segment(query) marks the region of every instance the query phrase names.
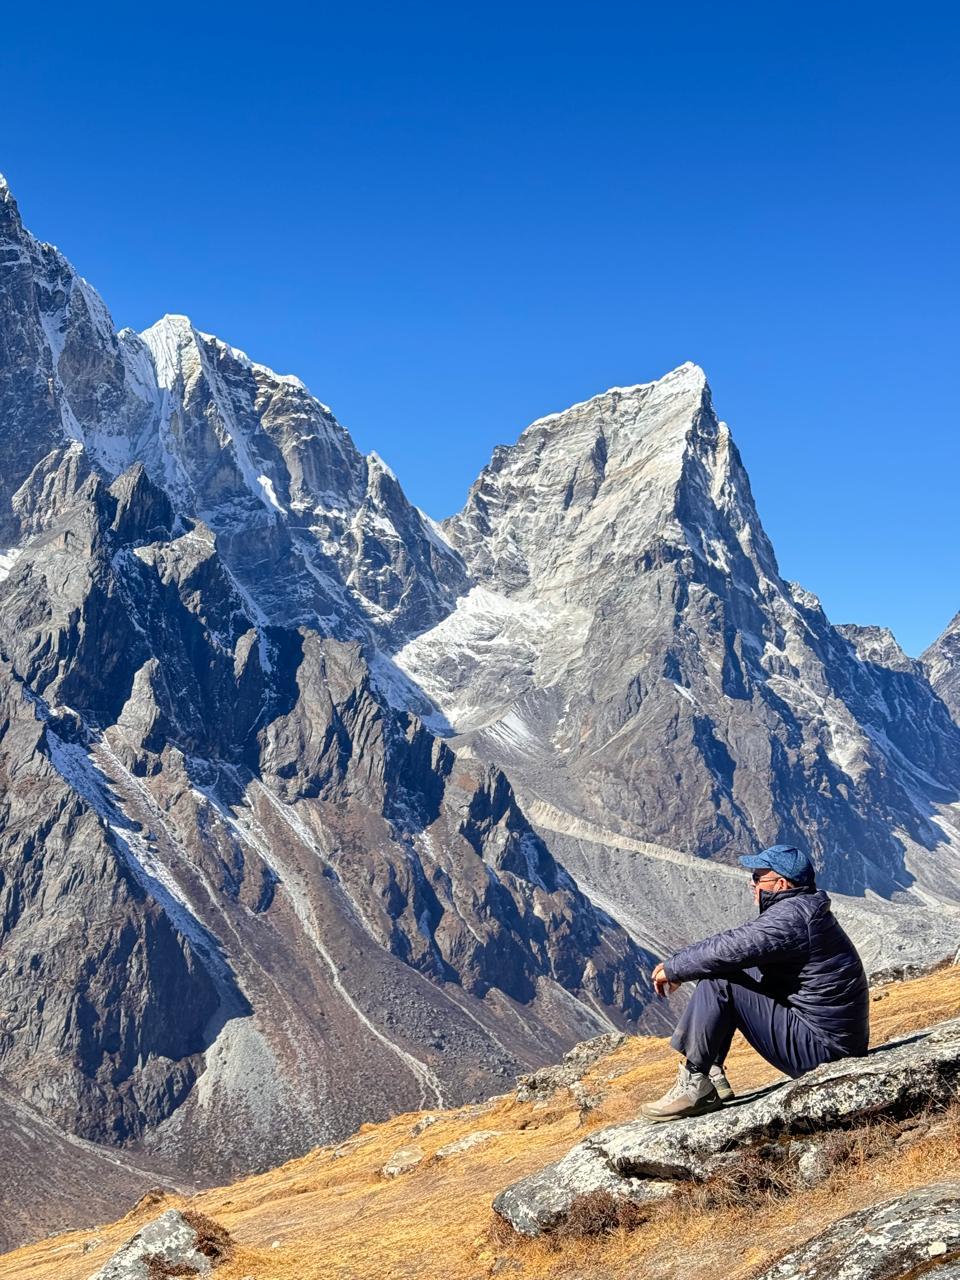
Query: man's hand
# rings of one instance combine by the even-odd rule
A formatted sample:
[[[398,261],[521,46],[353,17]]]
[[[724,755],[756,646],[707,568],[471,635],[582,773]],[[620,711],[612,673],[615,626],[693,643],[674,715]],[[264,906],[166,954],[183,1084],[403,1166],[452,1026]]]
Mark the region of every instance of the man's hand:
[[[682,983],[671,981],[667,976],[662,963],[658,963],[652,972],[651,976],[655,992],[659,998],[664,998],[675,992]]]

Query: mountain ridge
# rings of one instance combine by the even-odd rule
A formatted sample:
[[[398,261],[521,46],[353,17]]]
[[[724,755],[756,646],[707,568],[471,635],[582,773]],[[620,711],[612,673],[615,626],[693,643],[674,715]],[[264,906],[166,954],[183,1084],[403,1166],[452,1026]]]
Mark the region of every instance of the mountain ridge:
[[[922,655],[919,660],[925,668],[932,685],[950,709],[956,719],[960,722],[960,611],[946,626],[944,631]]]
[[[815,596],[782,581],[730,431],[716,416],[704,372],[689,362],[654,382],[611,390],[533,423],[483,470],[460,513],[438,525],[416,509],[378,454],[362,455],[335,416],[292,375],[278,375],[178,315],[115,335],[106,306],[61,254],[28,235],[7,187],[0,198],[0,704],[0,1007],[0,1078],[46,1120],[79,1137],[126,1146],[204,1179],[258,1169],[408,1106],[482,1096],[504,1075],[549,1061],[580,1039],[626,1025],[663,1030],[666,1013],[650,996],[651,948],[713,930],[749,908],[726,867],[740,848],[785,838],[804,842],[878,967],[948,952],[960,893],[960,729],[917,665],[867,629],[832,628]]]

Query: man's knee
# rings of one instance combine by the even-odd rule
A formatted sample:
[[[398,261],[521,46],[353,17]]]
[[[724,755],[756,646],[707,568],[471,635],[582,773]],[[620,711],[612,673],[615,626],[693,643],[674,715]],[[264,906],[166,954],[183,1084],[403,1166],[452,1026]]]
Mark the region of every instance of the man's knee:
[[[725,978],[704,978],[697,981],[695,989],[692,993],[688,1006],[688,1016],[699,1023],[705,1020],[711,1024],[717,1017],[723,1017],[732,1005],[729,980]]]
[[[711,977],[698,980],[695,996],[700,995],[701,1000],[725,1000],[729,998],[731,985],[728,977]]]

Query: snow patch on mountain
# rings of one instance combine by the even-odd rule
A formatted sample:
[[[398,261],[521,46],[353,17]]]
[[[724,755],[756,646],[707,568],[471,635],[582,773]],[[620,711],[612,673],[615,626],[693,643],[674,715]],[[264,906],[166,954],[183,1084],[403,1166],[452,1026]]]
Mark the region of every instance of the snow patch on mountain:
[[[278,500],[273,481],[267,476],[262,474],[256,477],[258,483],[266,497],[269,504],[276,509],[279,513],[284,514],[285,509]]]
[[[131,873],[147,894],[160,904],[173,924],[205,959],[223,997],[230,986],[229,973],[215,941],[195,915],[193,907],[169,870],[158,857],[147,836],[125,814],[108,790],[107,781],[98,767],[93,753],[79,743],[65,741],[47,724],[46,741],[50,760],[60,774],[100,818],[112,835],[114,847]],[[44,718],[47,714],[39,700],[33,699],[39,715]]]
[[[507,596],[483,586],[476,586],[458,600],[455,609],[434,628],[415,638],[394,655],[394,663],[432,698],[458,734],[495,722],[507,711],[519,688],[518,679],[536,677],[540,684],[549,684],[579,649],[591,620],[585,610]],[[485,677],[475,697],[472,676]]]
[[[83,442],[84,435],[67,396],[59,372],[59,365],[65,342],[66,307],[52,313],[41,311],[40,318],[43,332],[46,338],[53,370],[50,381],[56,391],[61,423],[65,437],[69,440]]]
[[[4,550],[0,548],[0,583],[8,577],[21,552],[21,548],[9,548]]]

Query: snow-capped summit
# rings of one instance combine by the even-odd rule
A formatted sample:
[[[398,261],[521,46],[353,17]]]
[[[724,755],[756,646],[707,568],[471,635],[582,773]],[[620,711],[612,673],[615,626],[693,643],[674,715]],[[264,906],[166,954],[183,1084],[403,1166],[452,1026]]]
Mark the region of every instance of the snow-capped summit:
[[[732,466],[739,466],[725,428],[713,417],[707,380],[700,367],[687,363],[654,382],[611,390],[530,424],[512,447],[499,447],[471,491],[463,512],[444,523],[447,535],[463,556],[473,575],[483,581],[494,579],[512,592],[549,579],[553,595],[566,587],[578,598],[592,580],[599,556],[610,567],[624,555],[629,562],[655,539],[680,547],[690,537],[700,539],[703,531],[682,529],[685,478],[700,458],[710,471],[710,484],[721,489]]]
[[[307,387],[294,375],[277,373],[265,365],[254,362],[244,351],[230,345],[214,335],[198,331],[186,315],[168,313],[139,335],[155,355],[158,380],[161,386],[170,386],[182,361],[181,353],[188,348],[198,352],[201,341],[219,347],[235,362],[276,383],[284,383],[307,393]]]
[[[377,636],[390,648],[444,615],[464,582],[463,566],[407,500],[396,478],[376,456],[365,459],[328,407],[311,395],[298,377],[278,374],[222,340],[197,329],[186,315],[167,315],[140,335],[127,328],[116,335],[107,307],[58,251],[37,242],[23,227],[12,196],[5,196],[7,216],[0,224],[5,270],[2,304],[8,357],[0,365],[0,402],[5,428],[0,448],[0,546],[16,546],[24,531],[12,498],[37,465],[55,449],[79,442],[89,463],[111,479],[139,460],[182,516],[202,520],[213,530],[233,574],[257,600],[262,617],[278,623],[318,621],[338,635]]]

